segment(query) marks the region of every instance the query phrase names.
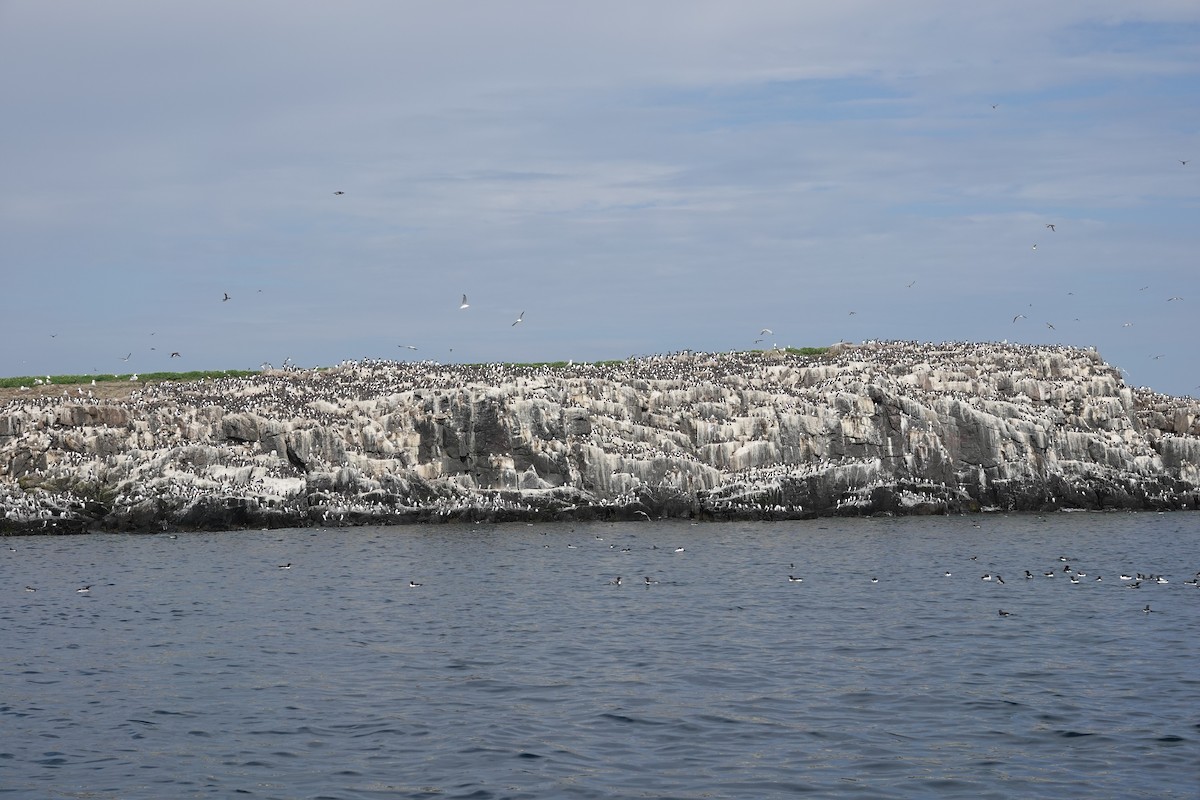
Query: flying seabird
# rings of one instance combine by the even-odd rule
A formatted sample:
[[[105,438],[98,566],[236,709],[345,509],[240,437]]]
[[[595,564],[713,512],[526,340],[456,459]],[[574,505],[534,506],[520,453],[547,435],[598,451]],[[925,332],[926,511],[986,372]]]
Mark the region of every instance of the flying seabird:
[[[760,332],[760,336],[763,335],[773,335],[773,331],[771,329],[767,328],[763,328]]]
[[[1046,325],[1050,330],[1054,330],[1055,326],[1047,321]]]
[[[175,351],[170,354],[170,358],[182,357],[181,356],[181,354],[177,351]]]
[[[230,294],[229,296],[227,292],[223,294],[223,301],[221,302],[226,302],[231,299]]]
[[[415,351],[419,349],[415,346],[409,345],[398,345],[398,347],[403,347],[407,349]]]
[[[463,293],[460,308],[461,309],[465,309],[469,307],[469,302],[468,304],[467,296]]]
[[[1046,228],[1050,229],[1053,232],[1055,232],[1055,225],[1053,224],[1046,224]]]
[[[1037,249],[1037,245],[1036,243],[1032,245],[1032,250],[1036,251]]]
[[[1012,322],[1015,323],[1018,319],[1025,318],[1026,318],[1026,315],[1022,314],[1018,314],[1013,317]]]
[[[335,191],[332,193],[336,196],[344,195],[345,193],[344,191],[338,190],[339,191]]]
[[[1180,160],[1181,165],[1185,165],[1186,166],[1189,162],[1189,160]]]
[[[126,356],[121,358],[121,360],[126,362],[131,359],[130,358],[132,354],[133,353],[128,353]]]
[[[516,325],[521,323],[523,320],[524,311],[521,311],[517,319],[512,323],[512,326],[516,326]]]

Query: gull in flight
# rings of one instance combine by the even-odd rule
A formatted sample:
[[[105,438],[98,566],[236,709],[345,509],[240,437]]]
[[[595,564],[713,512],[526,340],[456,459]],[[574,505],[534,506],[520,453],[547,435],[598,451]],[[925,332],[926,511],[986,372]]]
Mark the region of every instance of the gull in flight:
[[[1012,322],[1015,323],[1018,319],[1025,318],[1026,318],[1026,315],[1022,314],[1018,314],[1013,317]]]
[[[914,280],[906,284],[906,288],[912,288],[915,284],[918,281]]]
[[[1181,165],[1187,166],[1186,165],[1190,162],[1187,160],[1180,160]]]
[[[182,357],[181,356],[181,354],[177,351],[175,351],[170,354],[170,358]]]
[[[465,309],[469,307],[469,302],[468,304],[467,296],[463,293],[460,308],[461,309]]]
[[[1036,251],[1037,249],[1037,245],[1036,243],[1032,245],[1032,250]]]
[[[1050,330],[1054,330],[1055,326],[1047,321],[1046,325]]]
[[[344,191],[338,190],[339,191],[335,191],[332,193],[336,196],[344,195],[345,193]]]
[[[1178,300],[1182,300],[1183,298],[1179,296],[1172,296],[1167,299],[1167,302],[1177,301]]]
[[[1053,232],[1055,232],[1055,225],[1053,224],[1046,224],[1046,228],[1050,229]]]
[[[512,323],[512,326],[516,326],[516,325],[521,323],[523,320],[524,311],[521,311],[517,319]]]
[[[121,358],[122,361],[126,362],[130,359],[132,354],[128,353],[126,356]]]
[[[769,335],[767,334],[773,335],[773,331],[771,329],[767,328],[763,328],[760,332],[760,336],[763,335]]]
[[[398,347],[403,347],[410,350],[415,351],[419,349],[415,346],[409,345],[398,345]]]
[[[231,299],[228,293],[223,293],[223,302],[225,302]]]

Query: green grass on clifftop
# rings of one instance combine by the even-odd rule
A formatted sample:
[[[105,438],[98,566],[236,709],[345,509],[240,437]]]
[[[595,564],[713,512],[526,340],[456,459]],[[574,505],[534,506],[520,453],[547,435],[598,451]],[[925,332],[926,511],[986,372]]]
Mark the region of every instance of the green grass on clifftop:
[[[244,377],[257,374],[257,371],[245,370],[170,372],[138,373],[139,381],[191,381],[205,378]],[[130,380],[132,373],[124,374],[102,374],[50,376],[50,385],[69,385],[90,384],[93,380],[98,383]],[[19,377],[0,378],[0,388],[17,388],[21,386],[33,387],[39,379],[46,385],[46,376],[17,376]]]

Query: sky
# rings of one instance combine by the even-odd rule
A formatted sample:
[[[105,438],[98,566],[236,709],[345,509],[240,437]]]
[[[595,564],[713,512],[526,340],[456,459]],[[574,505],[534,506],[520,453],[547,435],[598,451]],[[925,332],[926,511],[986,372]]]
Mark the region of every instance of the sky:
[[[364,358],[452,362],[597,360],[686,350],[738,350],[879,340],[1013,342],[1094,347],[1133,384],[1176,395],[1200,395],[1200,5],[1192,0],[969,3],[883,0],[809,1],[413,2],[0,0],[0,376],[259,368],[263,363],[314,366]]]

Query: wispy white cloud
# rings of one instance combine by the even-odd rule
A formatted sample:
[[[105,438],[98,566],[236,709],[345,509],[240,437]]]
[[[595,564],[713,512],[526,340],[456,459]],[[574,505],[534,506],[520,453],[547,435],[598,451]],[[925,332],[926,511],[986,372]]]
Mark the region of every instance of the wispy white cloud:
[[[1094,344],[1117,363],[1149,348],[1169,355],[1141,371],[1158,387],[1183,393],[1200,381],[1184,302],[1166,309],[1131,294],[1147,283],[1183,295],[1195,247],[1196,164],[1179,165],[1198,153],[1200,8],[1189,2],[1043,4],[714,2],[453,4],[429,2],[114,3],[7,3],[0,7],[0,102],[13,122],[0,128],[7,178],[0,190],[0,231],[8,290],[21,301],[0,322],[0,334],[21,346],[0,351],[0,372],[87,371],[146,328],[174,326],[195,366],[240,366],[290,355],[305,364],[366,355],[394,357],[395,339],[420,337],[423,354],[445,359],[599,358],[668,349],[746,347],[767,323],[783,344],[821,344],[841,338],[1020,339]],[[1068,324],[1012,327],[1013,308],[1054,311],[1056,301]],[[38,337],[49,320],[61,321],[74,337]],[[455,308],[462,290],[476,297],[469,314]],[[526,324],[509,331],[510,317],[524,309]]]

